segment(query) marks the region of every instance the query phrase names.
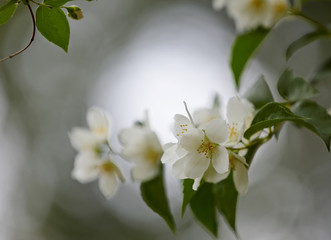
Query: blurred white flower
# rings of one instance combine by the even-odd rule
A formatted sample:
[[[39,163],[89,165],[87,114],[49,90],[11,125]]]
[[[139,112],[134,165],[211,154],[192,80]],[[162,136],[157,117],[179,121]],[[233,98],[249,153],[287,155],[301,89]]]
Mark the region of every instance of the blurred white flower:
[[[271,28],[272,26],[289,12],[290,6],[288,0],[229,0],[213,0],[213,8],[216,10],[220,10],[226,5],[228,13],[234,20],[238,31],[244,31],[254,29],[260,27]]]
[[[327,112],[331,117],[331,108],[329,108],[328,107]]]
[[[161,145],[154,131],[151,130],[147,121],[142,125],[136,125],[133,127],[122,130],[119,135],[119,140],[123,147],[121,154],[123,158],[124,158],[135,163],[135,165],[132,169],[131,174],[133,180],[138,181],[146,181],[151,179],[155,177],[159,173],[161,164],[160,159],[163,152]]]
[[[69,138],[73,147],[78,151],[82,151],[89,150],[97,148],[99,144],[107,142],[110,131],[110,126],[108,114],[100,109],[93,107],[88,110],[87,115],[87,121],[89,129],[86,128],[76,127],[69,133]]]
[[[75,159],[74,168],[72,171],[72,177],[81,183],[86,183],[90,182],[99,178],[99,188],[103,195],[108,199],[112,198],[116,192],[120,181],[125,181],[124,177],[118,167],[109,159],[101,159],[96,152],[90,151],[82,151],[77,155]]]
[[[255,111],[253,104],[248,101],[249,100],[244,99],[240,99],[240,98],[235,96],[235,97],[230,98],[227,105],[227,118],[228,122],[229,134],[227,144],[227,146],[234,146],[238,144],[240,140],[242,140],[244,132],[249,128],[254,117]]]

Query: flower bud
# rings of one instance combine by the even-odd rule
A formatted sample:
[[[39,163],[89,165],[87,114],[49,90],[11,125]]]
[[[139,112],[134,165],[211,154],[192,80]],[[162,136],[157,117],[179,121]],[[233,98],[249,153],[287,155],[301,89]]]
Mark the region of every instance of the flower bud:
[[[83,14],[82,10],[79,7],[75,5],[70,5],[72,6],[66,7],[66,8],[68,12],[68,16],[73,19],[78,20],[82,19],[84,17]]]

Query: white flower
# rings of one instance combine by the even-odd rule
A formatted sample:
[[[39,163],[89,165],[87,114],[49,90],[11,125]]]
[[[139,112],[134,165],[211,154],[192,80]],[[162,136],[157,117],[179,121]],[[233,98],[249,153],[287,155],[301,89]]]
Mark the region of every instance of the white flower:
[[[72,177],[81,183],[86,183],[90,182],[99,178],[99,188],[102,193],[105,197],[109,199],[114,196],[118,188],[119,182],[125,180],[121,172],[117,166],[113,162],[108,159],[101,159],[96,152],[90,151],[82,151],[77,155],[75,159],[74,168],[72,171]]]
[[[87,113],[87,121],[89,129],[86,128],[76,127],[69,133],[69,138],[73,147],[78,151],[83,151],[88,150],[95,149],[99,144],[104,143],[108,140],[108,138],[110,131],[110,127],[109,118],[107,114],[103,111],[97,108],[93,107],[94,108],[89,109]]]
[[[225,6],[228,2],[228,0],[213,0],[212,5],[214,10],[220,10],[225,7]]]
[[[328,107],[327,112],[331,117],[331,108],[329,108]]]
[[[236,27],[238,31],[242,31],[249,30],[259,27],[259,26],[269,28],[273,26],[279,19],[286,15],[289,9],[289,4],[287,0],[232,0],[228,1],[227,8],[229,14],[235,21]]]
[[[132,168],[131,175],[134,181],[145,181],[149,180],[153,178],[159,173],[161,164],[160,159],[163,151],[159,141],[154,131],[152,131],[149,127],[147,123],[142,126],[136,125],[136,126],[122,130],[119,135],[119,139],[123,147],[121,154],[124,158],[131,161],[135,163],[135,166]]]
[[[253,104],[252,104],[248,101],[244,99],[240,99],[239,97],[233,97],[228,101],[227,108],[227,114],[229,133],[227,144],[227,146],[233,146],[239,143],[240,140],[242,140],[244,131],[248,129],[250,126],[254,116],[255,112]]]
[[[228,133],[226,122],[221,119],[214,119],[208,123],[204,129],[194,128],[183,134],[178,144],[180,149],[186,150],[186,154],[178,159],[172,166],[174,176],[181,179],[186,178],[196,179],[197,178],[203,177],[207,169],[211,166],[217,173],[222,174],[229,170],[229,166],[228,151],[223,145],[227,139]]]

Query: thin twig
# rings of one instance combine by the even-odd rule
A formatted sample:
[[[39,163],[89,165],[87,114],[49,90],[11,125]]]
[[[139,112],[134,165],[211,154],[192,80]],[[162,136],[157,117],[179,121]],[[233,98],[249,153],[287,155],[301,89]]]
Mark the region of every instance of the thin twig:
[[[23,48],[15,53],[8,56],[2,59],[0,59],[0,63],[1,62],[14,57],[18,55],[24,51],[31,45],[34,40],[36,29],[36,25],[35,18],[33,12],[29,3],[29,1],[27,1],[27,5],[29,9],[30,14],[32,18],[33,26],[33,32],[29,43]]]

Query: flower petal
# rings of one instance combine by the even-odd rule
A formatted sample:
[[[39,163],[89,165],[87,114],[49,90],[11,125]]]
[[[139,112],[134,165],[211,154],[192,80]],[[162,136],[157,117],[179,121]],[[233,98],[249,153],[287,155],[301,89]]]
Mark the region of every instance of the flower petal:
[[[247,169],[244,165],[243,163],[236,159],[234,161],[235,168],[233,172],[234,183],[237,190],[241,195],[245,195],[247,193],[248,187],[248,173]]]
[[[178,179],[183,179],[188,177],[186,176],[185,175],[185,165],[186,159],[184,158],[182,158],[178,160],[172,165],[172,173],[174,177]]]
[[[116,177],[115,171],[110,172],[104,173],[99,176],[99,188],[103,195],[108,199],[112,198],[116,192],[118,188],[118,181]]]
[[[85,183],[90,182],[96,179],[98,175],[99,172],[98,167],[98,160],[96,156],[93,152],[80,152],[76,157],[75,159],[74,168],[71,173],[72,178],[73,178],[80,182],[81,183]]]
[[[174,117],[173,134],[174,132],[175,137],[179,139],[184,134],[191,129],[195,128],[194,127],[190,120],[186,117],[185,116],[180,114],[176,114]]]
[[[96,146],[94,145],[96,145],[102,142],[102,139],[99,137],[92,134],[88,129],[78,127],[74,127],[70,133],[69,131],[69,138],[72,145],[77,151],[86,150],[90,150]]]
[[[160,169],[159,164],[155,165],[156,164],[150,164],[145,162],[141,162],[132,168],[131,172],[131,176],[134,181],[145,181],[149,180],[153,178],[158,174]]]
[[[217,172],[216,171],[212,165],[213,164],[210,164],[204,175],[203,179],[207,182],[214,183],[220,182],[222,180],[226,179],[228,176],[230,172],[231,171],[226,172],[222,174],[220,174]]]
[[[195,129],[192,129],[184,135],[182,137],[179,142],[179,145],[183,148],[188,151],[193,151],[193,152],[197,151],[197,150],[201,144],[201,140],[205,139],[204,138],[204,134],[202,131],[202,130],[194,128]]]
[[[227,140],[228,134],[228,130],[227,125],[225,120],[218,118],[209,122],[209,123],[206,127],[205,131],[206,135],[211,142],[220,144],[225,142]]]
[[[197,177],[199,178],[194,179],[194,183],[193,184],[192,189],[196,191],[200,185],[200,183],[202,179],[202,177]]]
[[[229,171],[229,156],[228,152],[226,148],[222,146],[218,146],[215,152],[212,157],[212,164],[215,170],[220,174],[227,173],[225,172]]]
[[[213,0],[212,5],[214,10],[221,10],[226,4],[227,0]]]
[[[107,113],[100,109],[95,107],[93,107],[89,109],[87,113],[87,121],[88,125],[92,132],[96,134],[97,135],[104,137],[106,139],[107,139],[110,133],[110,128],[109,117],[107,114]]]
[[[201,155],[197,153],[190,153],[183,157],[185,160],[184,174],[186,177],[194,179],[202,176],[207,169],[210,163],[210,160]]]
[[[161,162],[164,163],[168,163],[170,164],[174,162],[180,158],[177,153],[177,144],[173,143],[168,143],[163,146],[164,152],[161,158]]]
[[[213,109],[206,108],[202,108],[197,110],[193,113],[193,118],[196,124],[198,125],[205,124],[216,118],[220,117],[220,112],[219,114],[218,108],[211,108]]]

